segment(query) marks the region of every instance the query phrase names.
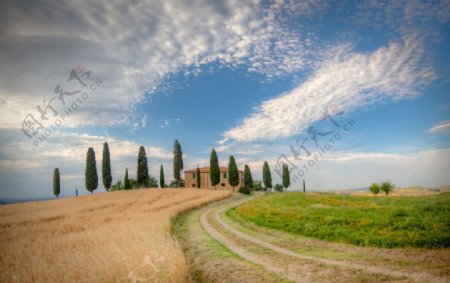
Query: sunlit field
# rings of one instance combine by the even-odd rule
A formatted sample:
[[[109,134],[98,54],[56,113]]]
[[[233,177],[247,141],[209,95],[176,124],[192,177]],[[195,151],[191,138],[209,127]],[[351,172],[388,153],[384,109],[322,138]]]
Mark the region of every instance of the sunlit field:
[[[326,240],[363,246],[370,246],[390,248],[402,247],[419,248],[450,248],[450,193],[430,196],[402,197],[388,196],[357,196],[330,194],[308,193],[274,193],[259,198],[231,211],[229,215],[249,221],[261,226],[282,230],[288,232]]]
[[[170,221],[176,214],[212,201],[228,197],[230,193],[226,191],[182,189],[149,189],[143,190],[120,191],[49,201],[0,206],[0,248],[1,282],[69,282],[78,281],[83,282],[142,281],[179,282],[186,281],[188,270],[182,250],[170,234]]]

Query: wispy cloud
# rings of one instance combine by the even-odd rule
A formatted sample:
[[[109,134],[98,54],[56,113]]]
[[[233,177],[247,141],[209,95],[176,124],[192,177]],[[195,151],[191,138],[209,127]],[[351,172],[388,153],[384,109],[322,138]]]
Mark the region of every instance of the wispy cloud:
[[[429,129],[428,128],[427,133],[433,134],[446,133],[450,133],[450,120],[446,120],[438,123]]]
[[[357,24],[374,27],[379,30],[386,29],[405,35],[414,34],[418,34],[425,39],[440,40],[444,34],[439,32],[439,28],[446,25],[450,20],[450,6],[447,0],[428,1],[424,0],[416,0],[412,1],[404,0],[364,0],[358,2],[355,20]]]
[[[309,124],[322,118],[325,109],[336,107],[342,110],[349,111],[371,104],[386,100],[397,100],[415,97],[420,94],[420,89],[433,80],[435,76],[432,70],[423,59],[423,50],[420,44],[414,37],[405,37],[401,42],[393,41],[386,47],[382,47],[370,54],[346,52],[340,52],[331,59],[324,62],[310,78],[293,90],[276,98],[265,101],[259,106],[237,126],[227,131],[223,135],[225,140],[232,139],[239,141],[251,141],[259,139],[271,140],[291,136],[299,133]]]
[[[142,125],[140,115],[132,115],[131,119],[124,119],[136,110],[131,106],[146,100],[148,95],[158,90],[165,78],[184,69],[189,74],[198,74],[202,65],[214,62],[232,68],[241,66],[249,71],[258,73],[269,79],[284,76],[300,70],[310,63],[313,46],[311,35],[291,30],[283,20],[282,14],[288,14],[291,19],[310,16],[326,7],[321,1],[309,1],[299,4],[294,1],[279,1],[263,4],[258,1],[196,1],[140,1],[130,5],[117,1],[99,2],[94,5],[89,1],[66,2],[50,1],[5,1],[0,14],[1,51],[0,90],[8,99],[14,96],[18,103],[9,103],[8,119],[0,121],[0,128],[16,128],[28,111],[47,98],[57,84],[65,79],[65,75],[75,64],[83,64],[105,80],[104,89],[89,101],[89,106],[80,110],[71,121],[75,125],[110,125],[123,124],[126,120],[131,126]],[[19,53],[16,47],[19,43],[22,47]]]
[[[112,158],[116,160],[136,159],[140,145],[132,141],[120,140],[109,137],[84,134],[73,134],[61,132],[55,132],[51,139],[37,147],[27,142],[12,144],[9,140],[14,138],[17,133],[12,130],[2,130],[2,140],[4,145],[0,150],[0,155],[2,158],[0,165],[1,170],[13,170],[37,168],[37,167],[50,168],[62,163],[67,164],[71,162],[77,165],[83,165],[86,157],[87,147],[93,147],[97,156],[97,161],[101,160],[101,156],[104,142],[108,142]],[[163,160],[172,158],[172,152],[159,147],[145,145],[147,158]]]
[[[378,152],[338,152],[332,153],[309,172],[306,178],[313,187],[318,187],[324,189],[332,189],[358,187],[367,187],[372,182],[377,182],[389,179],[394,182],[397,186],[407,186],[418,185],[430,187],[446,185],[450,183],[450,178],[448,174],[448,164],[450,161],[450,148],[442,149],[429,149],[416,151],[403,154]]]
[[[176,118],[174,119],[166,119],[160,124],[160,128],[163,129],[170,128],[170,127],[172,124],[181,122],[181,119],[180,118]]]

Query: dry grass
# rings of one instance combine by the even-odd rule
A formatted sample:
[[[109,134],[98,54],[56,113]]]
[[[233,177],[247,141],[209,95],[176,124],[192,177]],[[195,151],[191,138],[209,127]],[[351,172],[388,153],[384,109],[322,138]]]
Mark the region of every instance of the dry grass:
[[[225,191],[182,189],[170,189],[158,190],[145,190],[121,191],[49,201],[0,206],[0,250],[1,282],[70,282],[75,281],[82,282],[141,281],[178,282],[187,281],[188,270],[183,253],[178,244],[170,235],[170,221],[176,214],[212,201],[228,197],[230,193]]]

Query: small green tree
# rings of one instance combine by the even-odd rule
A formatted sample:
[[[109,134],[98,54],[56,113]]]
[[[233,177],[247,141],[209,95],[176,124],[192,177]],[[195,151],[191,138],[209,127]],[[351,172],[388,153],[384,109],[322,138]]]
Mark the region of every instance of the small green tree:
[[[380,192],[380,185],[377,183],[373,183],[370,187],[369,189],[371,193],[372,192],[375,196]]]
[[[394,185],[389,181],[384,181],[386,182],[382,182],[380,186],[381,191],[383,191],[387,197],[389,193],[393,191]]]
[[[289,169],[287,164],[283,164],[282,180],[283,186],[286,190],[286,192],[290,184],[290,174]]]
[[[165,184],[164,171],[162,163],[160,166],[160,187],[163,188],[165,187]]]
[[[283,190],[283,185],[279,184],[275,184],[274,189],[275,191],[282,192]]]
[[[169,183],[169,187],[171,188],[175,188],[179,185],[181,186],[179,187],[184,187],[184,180],[182,179],[180,179],[179,183],[177,180],[173,180]]]
[[[233,191],[234,193],[234,189],[239,183],[239,174],[237,166],[235,160],[234,156],[231,155],[229,158],[228,171],[228,180],[229,184],[233,187]]]
[[[103,150],[102,169],[102,174],[103,182],[104,186],[107,191],[110,189],[112,181],[111,169],[110,160],[110,156],[109,147],[107,142],[105,142],[103,146]]]
[[[210,158],[210,175],[211,185],[215,187],[216,190],[216,185],[220,183],[220,171],[218,159],[215,149],[212,149],[211,155]]]
[[[251,189],[248,187],[243,186],[239,188],[238,192],[242,194],[249,195],[251,194]]]
[[[138,184],[142,187],[145,187],[148,182],[149,177],[147,159],[145,149],[143,146],[140,146],[137,163],[137,180]]]
[[[256,191],[263,191],[263,189],[262,182],[259,180],[255,180],[257,181],[254,181],[253,185],[253,189]]]
[[[250,169],[248,165],[245,165],[244,172],[244,185],[246,188],[253,189],[253,182],[252,175]]]
[[[135,189],[139,188],[139,185],[136,179],[130,178],[129,179],[130,187],[131,189]]]
[[[96,168],[96,164],[95,153],[92,147],[89,147],[88,149],[86,163],[85,177],[85,181],[86,189],[93,194],[93,191],[97,188],[98,184],[98,177]]]
[[[59,169],[57,168],[54,169],[53,180],[53,192],[56,197],[59,198],[60,192],[60,178]]]
[[[157,179],[151,176],[150,175],[145,184],[146,189],[147,188],[158,188],[158,183]]]
[[[272,181],[270,169],[268,164],[267,161],[265,161],[263,167],[263,181],[265,186],[265,190],[269,192],[272,187]]]
[[[128,171],[127,167],[126,170],[124,180],[124,190],[130,190],[131,188],[131,184],[129,178]],[[118,189],[120,190],[120,186]]]
[[[122,188],[122,182],[121,180],[117,180],[115,185],[113,186],[115,190],[121,190]]]
[[[184,166],[183,164],[182,153],[182,149],[180,144],[178,140],[176,139],[174,143],[174,152],[173,150],[174,156],[174,177],[177,182],[177,187],[181,187],[181,170],[182,172]]]
[[[197,167],[196,174],[196,178],[197,188],[201,188],[201,179],[200,170],[198,166]]]

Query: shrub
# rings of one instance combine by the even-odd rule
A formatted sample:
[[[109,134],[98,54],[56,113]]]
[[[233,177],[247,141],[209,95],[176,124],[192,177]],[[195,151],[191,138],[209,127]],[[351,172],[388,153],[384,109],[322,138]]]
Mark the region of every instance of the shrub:
[[[262,182],[260,181],[254,181],[253,184],[253,189],[256,191],[263,191],[264,189],[262,185]]]
[[[117,180],[116,183],[117,184],[112,185],[111,190],[112,191],[120,190],[124,187],[122,187],[122,183],[121,180]]]
[[[169,185],[170,188],[179,188],[177,187],[183,188],[184,186],[184,180],[182,179],[181,178],[179,182],[176,180],[172,180]]]
[[[275,192],[276,191],[281,192],[283,191],[283,186],[280,184],[276,184],[274,187]]]
[[[150,177],[146,180],[145,185],[147,188],[158,188],[158,182],[154,177],[150,176],[148,176]]]
[[[247,187],[243,186],[244,187],[240,187],[238,191],[238,192],[246,195],[250,195],[251,193],[251,189]]]

